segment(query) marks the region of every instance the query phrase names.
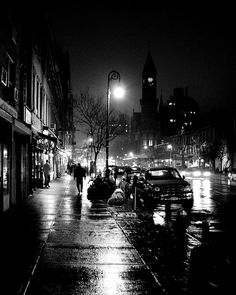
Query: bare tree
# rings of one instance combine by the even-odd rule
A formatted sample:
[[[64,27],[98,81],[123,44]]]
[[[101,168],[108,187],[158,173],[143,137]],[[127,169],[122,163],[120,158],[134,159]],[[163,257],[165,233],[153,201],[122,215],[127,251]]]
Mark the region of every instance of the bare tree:
[[[102,97],[96,97],[90,94],[88,89],[85,91],[80,93],[79,97],[75,99],[74,103],[75,113],[75,124],[83,127],[83,132],[90,135],[92,139],[91,146],[94,154],[95,174],[96,172],[96,164],[98,156],[102,148],[105,147],[106,141],[106,128],[107,124],[106,119],[107,118],[106,105]],[[113,140],[118,136],[124,134],[127,126],[127,119],[126,115],[122,114],[111,109],[109,113],[109,141]]]

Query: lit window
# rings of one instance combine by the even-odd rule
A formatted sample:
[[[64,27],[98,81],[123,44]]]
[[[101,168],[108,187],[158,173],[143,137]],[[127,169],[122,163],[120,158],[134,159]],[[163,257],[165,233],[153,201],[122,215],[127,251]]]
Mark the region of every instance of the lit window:
[[[153,146],[153,140],[151,138],[148,143],[149,146]]]

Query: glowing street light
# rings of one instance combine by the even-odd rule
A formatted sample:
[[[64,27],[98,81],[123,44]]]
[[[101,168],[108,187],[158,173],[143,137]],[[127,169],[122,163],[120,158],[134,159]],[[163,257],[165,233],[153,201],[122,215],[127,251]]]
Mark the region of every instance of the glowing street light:
[[[113,90],[114,97],[117,97],[115,98],[120,99],[124,97],[124,88],[119,86],[117,87]]]
[[[108,76],[107,87],[107,91],[106,110],[106,177],[108,180],[109,176],[109,172],[108,168],[109,164],[108,158],[109,160],[109,116],[110,102],[111,94],[110,85],[110,81],[114,80],[118,80],[120,83],[120,75],[117,71],[113,70],[114,71],[109,72]],[[112,94],[113,95],[118,98],[122,98],[124,95],[124,89],[121,88],[121,87],[117,87],[113,89]]]

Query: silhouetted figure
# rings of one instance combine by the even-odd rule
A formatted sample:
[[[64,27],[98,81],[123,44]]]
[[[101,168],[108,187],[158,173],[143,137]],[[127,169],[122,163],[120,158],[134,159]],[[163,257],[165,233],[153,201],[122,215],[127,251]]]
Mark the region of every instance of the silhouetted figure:
[[[44,182],[46,188],[47,187],[51,187],[49,186],[50,178],[50,169],[51,171],[50,167],[49,162],[47,159],[46,162],[43,166],[43,170],[45,183]]]
[[[94,176],[95,170],[95,165],[94,161],[91,161],[90,164],[90,176]]]
[[[80,163],[78,163],[78,164],[74,171],[74,179],[76,179],[76,183],[78,191],[78,194],[82,193],[83,189],[83,180],[86,176],[86,172],[84,168],[82,167]]]
[[[130,168],[132,167],[126,166],[125,170],[126,180],[129,184],[130,182],[132,169]]]

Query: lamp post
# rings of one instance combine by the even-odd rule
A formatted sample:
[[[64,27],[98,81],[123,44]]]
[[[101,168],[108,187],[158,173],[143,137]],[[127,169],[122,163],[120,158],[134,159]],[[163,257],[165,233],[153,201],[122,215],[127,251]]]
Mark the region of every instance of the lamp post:
[[[111,93],[110,86],[110,81],[114,80],[118,80],[120,83],[120,75],[117,71],[113,70],[114,71],[109,72],[108,76],[107,85],[107,92],[106,109],[106,171],[105,175],[108,180],[109,176],[109,172],[108,168],[109,164],[108,162],[109,154],[109,118],[110,100]]]
[[[171,160],[173,159],[171,159],[172,145],[170,144],[168,144],[167,149],[168,149],[170,153],[169,160],[169,165],[171,165]]]
[[[92,160],[92,153],[93,151],[92,149],[93,145],[92,147],[93,139],[92,137],[89,137],[88,142],[89,140],[90,154],[90,160]]]

